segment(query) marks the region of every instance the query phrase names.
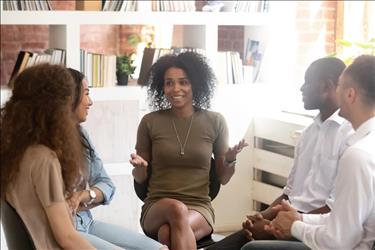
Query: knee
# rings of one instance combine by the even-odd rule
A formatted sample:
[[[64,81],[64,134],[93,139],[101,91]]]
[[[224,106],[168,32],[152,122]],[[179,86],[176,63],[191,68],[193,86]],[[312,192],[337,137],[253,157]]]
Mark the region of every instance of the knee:
[[[177,200],[174,200],[170,199],[169,201],[167,215],[170,222],[174,222],[178,221],[178,222],[186,220],[188,220],[188,209],[185,204]]]
[[[158,233],[158,241],[163,244],[169,246],[170,246],[170,228],[169,224],[164,224],[159,228]]]

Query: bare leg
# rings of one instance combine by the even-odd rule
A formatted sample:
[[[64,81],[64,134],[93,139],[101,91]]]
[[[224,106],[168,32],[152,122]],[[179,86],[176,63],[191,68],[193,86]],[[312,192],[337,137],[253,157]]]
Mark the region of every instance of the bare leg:
[[[213,230],[204,217],[198,212],[194,210],[189,210],[189,223],[194,233],[195,238],[197,241],[210,234],[212,231]]]
[[[159,228],[158,235],[158,241],[163,244],[169,246],[171,245],[170,238],[170,228],[169,224],[164,224]]]
[[[174,250],[196,249],[196,242],[194,234],[192,229],[189,225],[189,212],[186,206],[181,202],[175,199],[163,198],[156,202],[149,210],[145,218],[144,223],[144,229],[146,233],[154,238],[157,238],[159,234],[159,230],[163,225],[168,224],[170,228],[169,232],[170,236],[170,243],[169,247]],[[160,230],[160,237],[164,240],[167,236],[163,234],[165,229]]]

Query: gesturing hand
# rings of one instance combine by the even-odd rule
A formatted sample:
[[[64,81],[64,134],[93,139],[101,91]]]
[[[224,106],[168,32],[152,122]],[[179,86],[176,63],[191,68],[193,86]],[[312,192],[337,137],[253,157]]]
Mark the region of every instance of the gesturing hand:
[[[131,158],[129,161],[133,166],[133,167],[137,168],[138,167],[147,167],[148,165],[147,161],[146,161],[140,156],[134,153],[130,154]]]
[[[228,162],[232,162],[236,160],[236,158],[237,154],[241,152],[244,147],[248,146],[248,144],[243,138],[240,142],[232,147],[229,148],[225,154],[225,160]]]

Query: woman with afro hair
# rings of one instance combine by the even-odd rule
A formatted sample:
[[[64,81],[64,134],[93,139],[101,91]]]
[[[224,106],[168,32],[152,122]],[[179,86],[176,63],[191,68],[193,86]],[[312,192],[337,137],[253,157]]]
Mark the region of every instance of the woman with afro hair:
[[[136,153],[132,154],[130,161],[134,167],[133,172],[134,179],[138,183],[142,183],[149,179],[147,196],[142,207],[141,220],[141,226],[147,235],[169,246],[170,249],[196,249],[196,241],[212,233],[214,221],[214,213],[209,195],[209,177],[211,157],[215,159],[216,174],[221,184],[226,184],[234,174],[236,155],[248,144],[243,140],[233,147],[228,147],[228,129],[224,117],[219,113],[207,110],[210,106],[216,79],[204,56],[194,52],[185,52],[178,55],[166,55],[160,58],[150,69],[147,80],[149,98],[150,104],[154,111],[144,116],[139,125],[137,134]],[[152,164],[152,175],[149,177],[147,169]]]

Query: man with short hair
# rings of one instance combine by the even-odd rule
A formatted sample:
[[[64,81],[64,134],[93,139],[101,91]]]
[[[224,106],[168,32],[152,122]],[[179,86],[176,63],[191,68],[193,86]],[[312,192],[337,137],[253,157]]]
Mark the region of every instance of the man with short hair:
[[[335,199],[330,213],[321,215],[301,214],[285,200],[273,210],[280,211],[270,225],[266,226],[266,230],[274,234],[277,238],[284,239],[297,238],[310,248],[317,249],[374,249],[375,245],[375,56],[367,55],[361,55],[341,75],[337,91],[340,105],[339,115],[350,121],[356,132],[347,141],[348,147],[340,159],[335,186]],[[243,249],[248,250],[253,249],[273,249],[278,246],[274,242],[262,243],[262,248],[258,247],[259,242],[250,242]],[[281,244],[287,244],[284,240]]]
[[[301,88],[303,99],[305,109],[310,110],[318,109],[320,112],[309,127],[305,129],[296,148],[294,164],[283,191],[283,194],[274,201],[266,210],[262,211],[256,215],[248,216],[243,225],[243,230],[237,232],[216,243],[208,248],[209,250],[230,249],[232,250],[239,249],[251,239],[261,240],[262,239],[274,239],[273,235],[263,230],[264,226],[276,217],[278,211],[271,209],[285,199],[289,200],[299,211],[306,213],[325,213],[329,212],[333,201],[333,196],[332,192],[338,164],[338,160],[344,149],[345,145],[345,140],[352,129],[351,125],[342,118],[338,116],[338,101],[336,95],[337,82],[340,75],[345,68],[345,64],[337,58],[328,57],[316,60],[309,66],[305,74],[305,82]]]

